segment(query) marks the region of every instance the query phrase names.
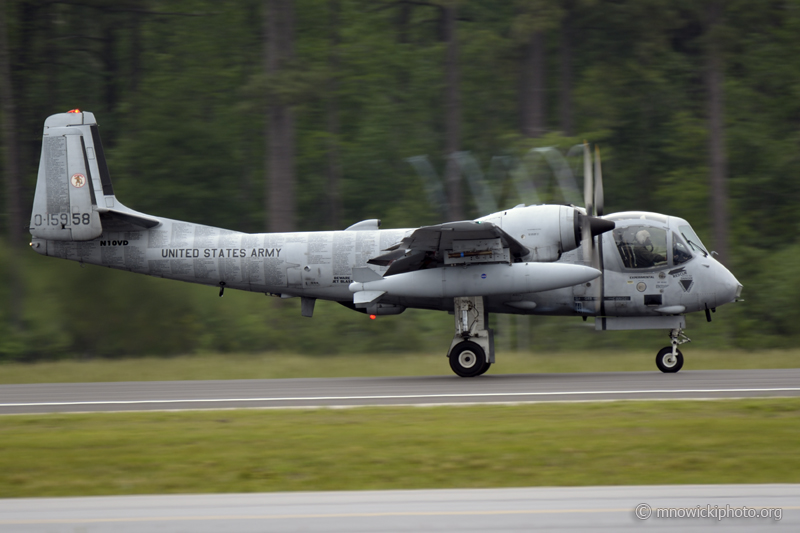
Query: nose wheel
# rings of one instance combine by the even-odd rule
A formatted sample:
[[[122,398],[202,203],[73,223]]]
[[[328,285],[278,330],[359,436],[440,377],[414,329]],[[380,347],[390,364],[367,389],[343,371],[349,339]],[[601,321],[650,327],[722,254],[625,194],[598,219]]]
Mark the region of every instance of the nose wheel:
[[[660,350],[656,357],[656,364],[660,371],[664,373],[676,373],[682,368],[684,360],[682,353],[677,347],[681,344],[692,341],[683,332],[681,328],[670,330],[669,337],[670,335],[671,345]]]
[[[674,354],[673,351],[673,346],[662,348],[658,353],[656,359],[656,364],[660,371],[666,373],[676,373],[682,368],[684,360],[681,351],[676,349]]]

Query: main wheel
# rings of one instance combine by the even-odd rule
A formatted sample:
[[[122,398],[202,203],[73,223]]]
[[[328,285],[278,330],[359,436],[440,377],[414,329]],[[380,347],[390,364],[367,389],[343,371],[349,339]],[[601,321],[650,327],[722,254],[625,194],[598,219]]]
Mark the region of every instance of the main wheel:
[[[656,364],[660,371],[667,373],[676,373],[682,368],[684,360],[682,354],[679,349],[673,357],[672,346],[661,349],[658,353],[656,359]]]
[[[464,341],[454,347],[449,356],[449,360],[451,368],[459,377],[474,377],[480,375],[488,369],[488,364],[486,361],[485,351],[476,343],[469,341]]]
[[[492,363],[486,362],[485,363],[482,369],[478,375],[482,375],[488,371],[491,366]]]

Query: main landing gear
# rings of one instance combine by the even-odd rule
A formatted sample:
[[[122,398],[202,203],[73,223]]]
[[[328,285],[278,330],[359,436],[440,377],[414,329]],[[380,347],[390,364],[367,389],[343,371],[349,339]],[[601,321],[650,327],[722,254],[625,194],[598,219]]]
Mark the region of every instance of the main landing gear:
[[[656,365],[663,373],[676,373],[682,368],[684,360],[682,353],[677,346],[692,341],[683,333],[682,329],[674,329],[670,331],[671,345],[660,350],[656,357]]]
[[[459,377],[476,377],[486,372],[494,361],[494,346],[493,331],[488,328],[488,313],[484,311],[483,297],[459,297],[454,299],[455,334],[448,353],[451,368]]]

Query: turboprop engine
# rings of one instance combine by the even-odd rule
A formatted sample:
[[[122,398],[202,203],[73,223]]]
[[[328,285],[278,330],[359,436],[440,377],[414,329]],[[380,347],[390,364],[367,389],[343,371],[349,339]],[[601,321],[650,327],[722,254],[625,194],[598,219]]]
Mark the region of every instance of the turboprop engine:
[[[563,253],[573,250],[581,246],[584,239],[591,238],[614,228],[614,223],[600,218],[584,214],[582,209],[567,205],[535,205],[537,206],[521,207],[483,217],[479,221],[490,222],[500,227],[509,235],[528,248],[530,255],[525,260],[536,262],[550,262],[557,261]]]

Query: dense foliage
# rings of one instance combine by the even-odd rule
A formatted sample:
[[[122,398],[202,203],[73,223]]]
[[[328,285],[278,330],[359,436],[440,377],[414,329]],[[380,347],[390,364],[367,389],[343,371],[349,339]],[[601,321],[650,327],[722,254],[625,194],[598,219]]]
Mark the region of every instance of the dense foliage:
[[[428,202],[420,172],[408,159],[426,155],[437,178],[445,175],[445,40],[442,29],[442,1],[298,0],[294,4],[294,59],[277,74],[264,72],[265,9],[263,1],[151,0],[146,2],[98,0],[18,0],[1,3],[7,25],[24,210],[32,202],[43,121],[48,115],[77,107],[95,112],[101,127],[116,191],[122,202],[141,211],[245,231],[265,230],[265,111],[271,100],[288,102],[296,116],[296,226],[298,230],[337,229],[366,218],[382,218],[385,227],[405,227],[444,221],[442,206]],[[460,146],[491,179],[500,208],[520,202],[505,173],[489,175],[493,160],[516,161],[534,147],[555,146],[564,151],[584,139],[602,146],[607,211],[650,210],[688,218],[712,249],[709,173],[709,132],[705,82],[708,39],[720,42],[724,77],[724,139],[728,162],[729,266],[744,285],[747,303],[720,311],[711,327],[693,331],[720,346],[791,346],[798,338],[800,279],[793,270],[800,257],[795,213],[800,197],[800,61],[800,0],[724,1],[721,25],[709,31],[705,2],[693,0],[459,0],[456,38],[459,46]],[[8,252],[3,255],[2,311],[0,357],[22,358],[56,355],[110,355],[280,348],[316,352],[345,349],[370,350],[445,349],[451,318],[410,312],[364,328],[363,317],[333,305],[321,307],[311,322],[258,295],[241,295],[233,306],[207,290],[58,261]],[[527,36],[544,32],[544,135],[532,138],[522,134],[519,97]],[[530,320],[530,329],[514,319],[503,322],[540,347],[570,343],[559,331],[571,321]],[[338,147],[342,209],[338,217],[329,206],[330,146]],[[599,343],[633,345],[643,336],[611,333]],[[484,214],[465,184],[468,217]],[[569,21],[571,57],[564,62],[565,21]],[[568,335],[579,343],[598,342],[593,333]],[[338,129],[330,129],[330,109],[336,109]],[[541,200],[562,200],[541,188]]]

